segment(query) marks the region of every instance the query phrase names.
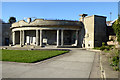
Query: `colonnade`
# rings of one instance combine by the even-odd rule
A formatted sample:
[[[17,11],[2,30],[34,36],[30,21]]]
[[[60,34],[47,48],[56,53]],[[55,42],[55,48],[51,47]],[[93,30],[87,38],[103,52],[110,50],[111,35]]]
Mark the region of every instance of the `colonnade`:
[[[58,29],[58,30],[56,30],[57,31],[57,34],[56,35],[57,35],[57,39],[56,40],[57,40],[57,43],[56,46],[58,47],[58,46],[63,46],[64,45],[64,38],[63,37],[64,37],[64,30],[60,30]],[[41,46],[42,47],[43,45],[42,44],[43,44],[43,37],[42,34],[44,33],[42,32],[43,30],[40,29],[40,30],[39,29],[36,29],[36,44],[35,44],[36,46]],[[21,47],[25,45],[25,30],[19,30],[20,31],[20,45]],[[12,31],[12,37],[13,39],[12,39],[13,45],[16,45],[15,36],[16,35],[16,31]],[[76,40],[75,40],[75,44],[77,46],[78,45],[78,30],[76,30]],[[61,32],[61,45],[60,45],[60,32]],[[39,36],[39,31],[40,31],[40,36]],[[39,45],[39,43],[41,44]],[[40,41],[40,42],[37,41]],[[39,40],[39,39],[41,39]],[[27,31],[27,30],[26,31]]]

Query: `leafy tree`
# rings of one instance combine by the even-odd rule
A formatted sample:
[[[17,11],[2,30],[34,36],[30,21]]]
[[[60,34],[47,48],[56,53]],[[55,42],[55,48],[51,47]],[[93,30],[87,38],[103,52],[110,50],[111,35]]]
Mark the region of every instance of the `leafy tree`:
[[[10,17],[9,19],[9,23],[13,23],[16,22],[16,18],[14,17]]]
[[[113,27],[114,31],[115,32],[117,37],[117,40],[120,44],[120,16],[115,22],[112,27]]]
[[[0,23],[6,23],[1,19],[0,19]]]

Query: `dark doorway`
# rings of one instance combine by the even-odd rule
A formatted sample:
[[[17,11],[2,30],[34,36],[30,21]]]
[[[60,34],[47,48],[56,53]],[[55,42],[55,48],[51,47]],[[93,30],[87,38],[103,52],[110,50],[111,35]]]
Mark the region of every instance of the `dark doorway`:
[[[9,38],[5,38],[5,45],[8,46],[9,44]]]

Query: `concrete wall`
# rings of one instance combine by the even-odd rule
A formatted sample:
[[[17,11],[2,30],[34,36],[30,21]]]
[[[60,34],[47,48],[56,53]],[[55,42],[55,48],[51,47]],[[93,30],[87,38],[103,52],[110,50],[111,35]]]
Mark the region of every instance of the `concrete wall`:
[[[2,45],[5,46],[5,38],[8,38],[9,39],[9,43],[11,43],[11,37],[12,33],[11,35],[11,29],[10,31],[11,24],[7,23],[3,23],[2,26]]]
[[[98,16],[94,16],[95,23],[94,28],[95,32],[94,30],[95,36],[94,35],[95,40],[94,38],[95,42],[95,45],[93,46],[97,47],[102,46],[102,42],[106,42],[107,40],[107,30],[106,21],[106,17]]]
[[[2,46],[2,24],[0,20],[0,46]]]
[[[78,45],[80,48],[84,47],[85,43],[84,42],[85,32],[84,23],[83,26],[81,29],[80,31],[79,29],[79,37],[78,35],[79,38]]]
[[[94,16],[87,16],[89,17],[85,17],[84,20],[84,28],[85,32],[83,31],[85,35],[83,36],[85,37],[83,43],[85,44],[85,48],[94,48]]]
[[[102,42],[106,42],[107,41],[106,26],[106,17],[94,15],[92,16],[85,17],[83,23],[84,23],[84,27],[82,29],[80,33],[81,33],[81,37],[80,35],[81,39],[80,38],[82,46],[83,47],[88,48],[92,48],[101,46],[102,44]]]

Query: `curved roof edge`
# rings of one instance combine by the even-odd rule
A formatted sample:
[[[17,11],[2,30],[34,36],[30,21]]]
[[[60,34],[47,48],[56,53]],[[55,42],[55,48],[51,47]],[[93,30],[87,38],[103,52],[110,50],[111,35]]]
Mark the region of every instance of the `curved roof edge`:
[[[29,22],[29,23],[24,20],[21,20],[17,22],[13,23],[11,28],[20,27],[29,26],[33,27],[31,26],[38,26],[36,27],[41,26],[57,26],[55,25],[62,26],[75,26],[73,27],[77,26],[81,26],[82,28],[82,22],[80,21],[66,20],[50,20],[38,19],[33,20],[35,21]]]

